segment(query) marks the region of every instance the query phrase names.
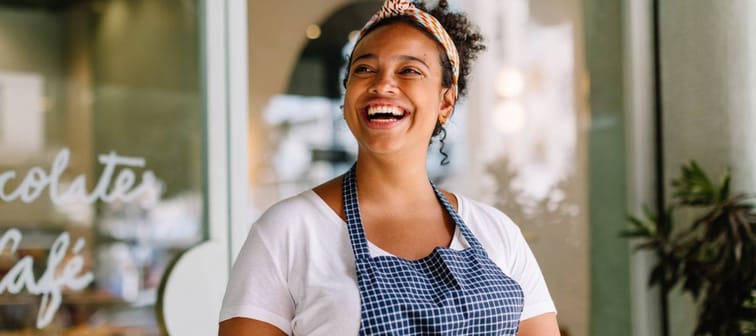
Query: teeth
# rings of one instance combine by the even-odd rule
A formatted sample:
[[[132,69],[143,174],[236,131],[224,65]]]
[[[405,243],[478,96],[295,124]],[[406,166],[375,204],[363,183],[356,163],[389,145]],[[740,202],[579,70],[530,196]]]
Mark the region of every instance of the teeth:
[[[389,114],[395,117],[399,118],[404,116],[404,111],[398,107],[394,106],[386,105],[379,105],[375,106],[369,106],[367,110],[368,116],[374,116],[378,114]]]

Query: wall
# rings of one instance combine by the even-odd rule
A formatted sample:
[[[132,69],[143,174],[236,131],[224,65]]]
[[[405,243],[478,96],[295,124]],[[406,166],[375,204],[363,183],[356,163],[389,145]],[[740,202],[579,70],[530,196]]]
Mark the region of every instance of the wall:
[[[670,0],[661,2],[661,60],[664,145],[664,173],[666,185],[680,174],[680,166],[695,159],[711,177],[716,178],[729,166],[733,169],[733,190],[756,192],[756,136],[753,131],[756,127],[756,37],[753,33],[756,29],[753,19],[756,15],[756,3],[749,0],[715,1],[699,0]],[[690,335],[697,320],[695,306],[689,297],[672,295],[670,305],[672,335]]]
[[[727,165],[733,168],[734,185],[737,190],[756,191],[756,139],[753,130],[756,125],[756,100],[753,94],[756,88],[756,38],[753,34],[754,28],[753,16],[756,12],[756,2],[745,0],[721,2],[672,0],[663,2],[661,8],[662,69],[666,167],[665,176],[671,178],[676,175],[681,164],[693,159],[698,160],[706,171],[715,176],[719,175]]]

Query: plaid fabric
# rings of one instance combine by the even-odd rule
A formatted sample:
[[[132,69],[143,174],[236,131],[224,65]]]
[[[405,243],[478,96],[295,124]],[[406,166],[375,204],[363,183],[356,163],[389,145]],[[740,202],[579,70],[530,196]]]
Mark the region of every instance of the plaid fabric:
[[[516,335],[524,299],[522,290],[518,283],[503,273],[488,257],[486,252],[450,204],[434,185],[434,191],[471,247],[460,251],[439,247],[423,259],[411,261],[391,256],[371,257],[360,216],[357,193],[355,167],[345,175],[343,186],[344,203],[349,234],[356,262],[357,276],[361,299],[361,318],[360,335]]]
[[[451,64],[453,73],[452,86],[454,96],[457,97],[457,86],[459,74],[459,55],[456,47],[453,41],[447,32],[436,18],[429,14],[417,8],[408,0],[386,0],[380,10],[375,14],[371,18],[362,29],[360,33],[360,39],[364,36],[366,31],[372,26],[378,22],[384,19],[396,16],[406,16],[411,18],[429,31],[442,46]]]

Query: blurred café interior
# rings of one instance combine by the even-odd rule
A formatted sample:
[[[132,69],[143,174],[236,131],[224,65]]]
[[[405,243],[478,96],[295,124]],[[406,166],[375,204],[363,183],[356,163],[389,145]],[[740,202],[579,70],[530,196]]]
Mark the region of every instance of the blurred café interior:
[[[228,269],[253,221],[271,204],[343,173],[355,159],[356,147],[340,111],[345,60],[363,23],[381,6],[379,0],[0,0],[0,335],[214,335]],[[565,335],[691,335],[696,324],[696,303],[690,296],[675,290],[662,301],[660,291],[647,285],[654,254],[634,251],[632,243],[619,234],[628,227],[628,215],[672,202],[668,186],[686,162],[695,161],[712,177],[731,169],[733,190],[756,193],[756,42],[752,33],[756,4],[749,0],[451,0],[452,8],[468,13],[485,37],[487,48],[473,67],[469,95],[456,109],[446,137],[451,164],[441,167],[437,149],[431,147],[427,170],[439,185],[500,208],[521,227],[542,268],[557,306],[560,325]]]

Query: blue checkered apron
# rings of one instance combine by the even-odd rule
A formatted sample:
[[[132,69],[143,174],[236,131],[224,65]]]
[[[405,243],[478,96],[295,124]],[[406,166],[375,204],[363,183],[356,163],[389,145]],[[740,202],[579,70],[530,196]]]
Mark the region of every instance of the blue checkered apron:
[[[433,190],[471,247],[460,251],[438,247],[429,255],[419,260],[411,261],[392,256],[371,257],[369,251],[359,211],[355,167],[345,175],[343,186],[343,196],[349,234],[356,262],[356,269],[361,301],[361,316],[360,335],[516,335],[523,306],[523,293],[518,283],[503,273],[487,255],[484,249],[450,204],[434,185]]]

